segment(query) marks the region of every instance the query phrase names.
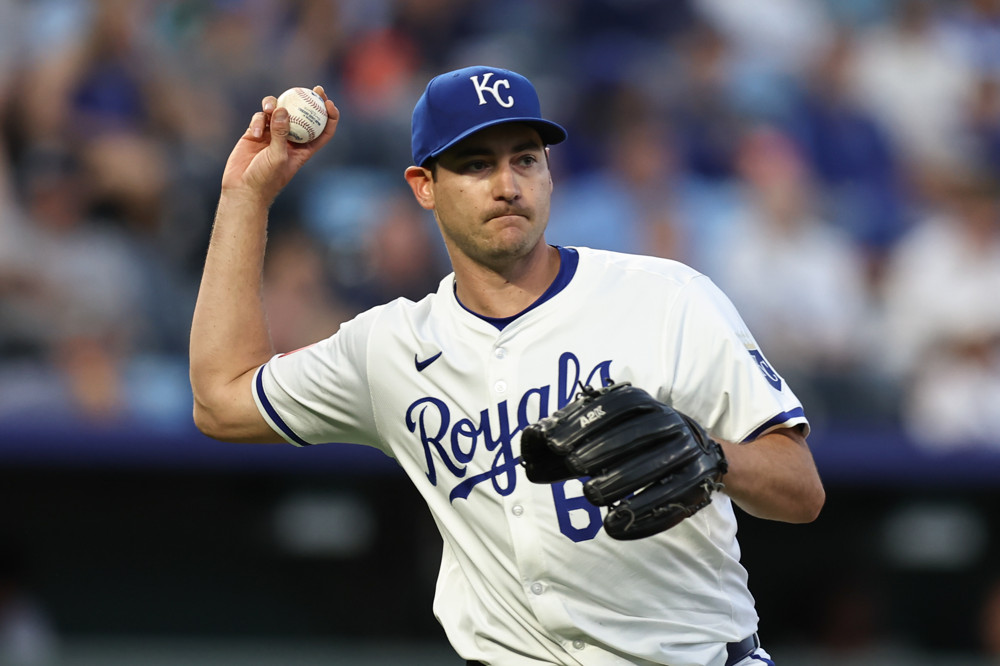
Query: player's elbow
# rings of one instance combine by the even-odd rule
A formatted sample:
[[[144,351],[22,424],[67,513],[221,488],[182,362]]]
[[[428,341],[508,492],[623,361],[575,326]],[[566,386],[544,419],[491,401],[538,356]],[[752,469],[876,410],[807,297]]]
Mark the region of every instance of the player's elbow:
[[[815,490],[814,495],[811,514],[810,513],[808,522],[813,522],[818,518],[825,504],[826,498],[825,489],[820,482]]]
[[[193,400],[193,422],[200,432],[207,436],[221,441],[247,443],[268,443],[282,441],[262,417],[256,405],[251,387],[254,371],[250,370],[232,380],[223,381],[211,375],[192,373],[191,381]]]
[[[253,400],[247,397],[249,391],[217,391],[212,399],[206,399],[205,395],[196,392],[192,413],[194,424],[200,432],[209,437],[221,441],[237,443],[279,443],[283,440],[270,426],[261,415]]]
[[[752,495],[731,496],[740,507],[749,514],[758,518],[794,524],[811,523],[817,519],[825,503],[825,491],[818,479],[814,482],[787,486],[775,492]]]
[[[817,482],[811,485],[802,492],[789,522],[804,524],[813,522],[818,518],[825,503],[826,497],[825,490],[821,483]]]
[[[223,441],[227,441],[227,436],[228,430],[224,420],[220,416],[218,411],[196,399],[194,403],[192,414],[194,423],[197,429],[203,434],[211,438]]]
[[[238,441],[242,423],[231,406],[231,402],[217,392],[214,396],[196,392],[192,412],[194,424],[201,433],[211,438],[222,441]]]

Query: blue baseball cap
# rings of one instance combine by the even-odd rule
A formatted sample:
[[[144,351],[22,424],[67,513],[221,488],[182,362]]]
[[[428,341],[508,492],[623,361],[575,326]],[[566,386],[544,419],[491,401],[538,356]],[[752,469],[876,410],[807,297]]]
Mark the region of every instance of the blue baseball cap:
[[[518,122],[530,125],[536,129],[546,145],[558,144],[567,138],[567,132],[562,126],[541,117],[539,98],[534,87],[526,77],[508,70],[484,66],[473,66],[438,75],[431,80],[414,108],[411,129],[411,144],[414,164],[422,166],[427,160],[440,154],[458,142],[480,130],[503,123]]]

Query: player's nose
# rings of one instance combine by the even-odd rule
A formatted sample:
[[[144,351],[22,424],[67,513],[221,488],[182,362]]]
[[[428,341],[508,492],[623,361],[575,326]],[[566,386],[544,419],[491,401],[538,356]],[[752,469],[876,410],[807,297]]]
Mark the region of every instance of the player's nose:
[[[500,164],[494,173],[493,183],[494,195],[496,200],[514,201],[520,197],[520,187],[514,169],[508,164]]]

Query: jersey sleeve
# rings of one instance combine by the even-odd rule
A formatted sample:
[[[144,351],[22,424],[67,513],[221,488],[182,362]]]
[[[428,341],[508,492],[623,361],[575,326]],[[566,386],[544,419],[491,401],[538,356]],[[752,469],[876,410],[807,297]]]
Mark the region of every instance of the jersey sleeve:
[[[667,356],[673,370],[669,400],[676,409],[692,417],[717,437],[728,441],[741,442],[751,440],[779,427],[801,427],[806,435],[809,427],[802,405],[786,382],[769,363],[732,303],[707,277],[700,275],[690,280],[680,292],[668,315],[680,332]]]
[[[341,326],[340,330],[331,337],[296,351],[276,355],[257,370],[253,385],[253,397],[263,417],[285,440],[297,446],[336,442],[378,445],[372,402],[369,387],[367,362],[370,333],[378,314],[377,309],[362,314]]]

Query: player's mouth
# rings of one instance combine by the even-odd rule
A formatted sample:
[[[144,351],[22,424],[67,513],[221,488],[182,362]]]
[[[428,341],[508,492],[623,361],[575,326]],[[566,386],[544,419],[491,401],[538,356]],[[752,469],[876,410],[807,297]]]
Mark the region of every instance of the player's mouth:
[[[508,209],[510,210],[497,211],[487,216],[486,222],[495,222],[508,223],[515,222],[519,219],[531,219],[527,211],[523,209]]]

